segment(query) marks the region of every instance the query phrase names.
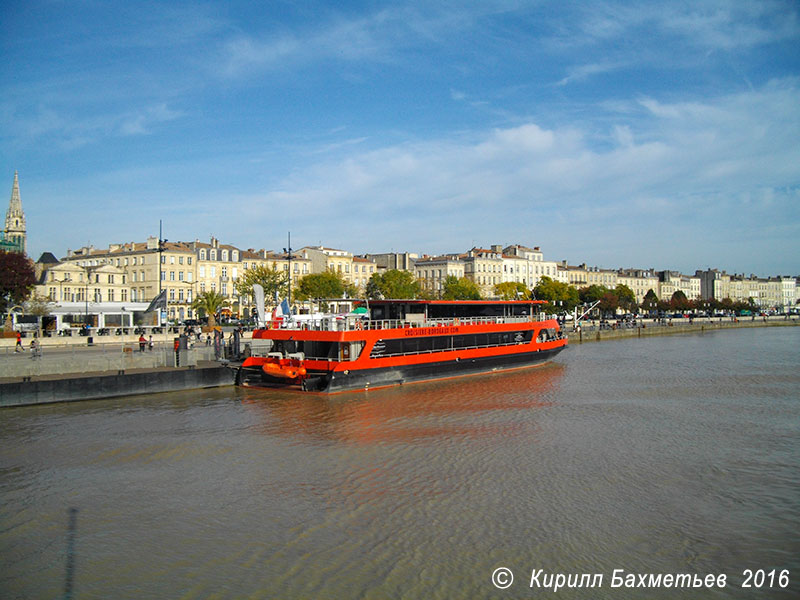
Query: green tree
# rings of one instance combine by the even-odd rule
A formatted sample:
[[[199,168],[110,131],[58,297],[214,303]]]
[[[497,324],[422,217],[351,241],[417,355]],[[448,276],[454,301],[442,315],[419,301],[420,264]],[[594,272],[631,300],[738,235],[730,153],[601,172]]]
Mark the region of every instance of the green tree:
[[[228,305],[228,301],[226,297],[213,290],[200,293],[191,304],[191,308],[199,313],[201,317],[207,314],[208,318],[208,325],[212,327],[216,325],[216,316],[222,309]]]
[[[503,282],[494,286],[494,291],[495,295],[504,300],[515,300],[530,299],[530,290],[523,284],[519,282]]]
[[[631,312],[635,310],[637,306],[635,293],[626,285],[622,284],[618,284],[615,288],[613,292],[617,297],[619,307]]]
[[[543,310],[548,313],[554,313],[564,311],[572,311],[580,302],[579,291],[572,285],[554,280],[546,276],[542,276],[534,289],[534,297],[540,300],[544,300],[549,303],[543,306]]]
[[[649,289],[642,301],[641,306],[642,309],[648,312],[652,312],[656,310],[659,301],[657,296],[653,290]]]
[[[374,273],[367,284],[367,295],[371,298],[402,299],[417,299],[420,293],[420,284],[411,272],[403,270],[391,269],[383,273]]]
[[[477,285],[471,280],[465,277],[459,279],[452,275],[447,277],[444,284],[442,298],[446,300],[481,300],[480,290]]]
[[[259,265],[243,271],[234,283],[234,288],[239,296],[253,297],[253,284],[260,284],[264,290],[265,298],[270,299],[277,297],[285,297],[288,293],[289,272],[264,265]]]
[[[604,286],[594,284],[579,290],[579,295],[581,302],[590,304],[603,299],[604,295],[610,290]]]
[[[352,297],[356,295],[356,289],[350,284],[344,281],[341,273],[329,271],[321,273],[307,275],[300,279],[295,296],[300,300],[316,300],[321,301],[326,299],[343,297],[345,293]]]
[[[15,252],[8,252],[0,250],[0,312],[6,312],[11,306],[22,304],[29,296],[36,282],[34,269],[30,260],[23,255]]]

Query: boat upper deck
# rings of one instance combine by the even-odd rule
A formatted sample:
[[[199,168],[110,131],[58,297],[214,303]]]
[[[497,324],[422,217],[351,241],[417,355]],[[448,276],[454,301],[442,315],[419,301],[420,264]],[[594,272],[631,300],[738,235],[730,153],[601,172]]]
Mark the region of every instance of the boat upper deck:
[[[371,319],[365,316],[355,315],[298,315],[288,319],[269,322],[272,329],[289,329],[313,331],[344,331],[442,327],[457,326],[526,323],[550,320],[552,316],[541,314],[523,316],[507,316],[451,318],[405,319]]]
[[[366,302],[353,313],[341,315],[320,314],[308,315],[296,315],[271,322],[270,328],[316,331],[346,331],[413,328],[433,328],[457,326],[509,324],[546,321],[553,318],[537,310],[542,301],[436,301],[414,300],[379,300]]]

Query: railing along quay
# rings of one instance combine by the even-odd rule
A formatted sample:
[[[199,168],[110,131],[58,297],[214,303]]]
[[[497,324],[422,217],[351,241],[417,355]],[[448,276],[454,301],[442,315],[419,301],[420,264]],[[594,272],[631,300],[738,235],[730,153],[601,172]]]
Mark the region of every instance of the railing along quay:
[[[793,326],[800,325],[800,317],[793,315],[789,316],[755,317],[710,317],[674,319],[638,319],[633,323],[615,322],[583,321],[577,329],[569,322],[563,327],[567,332],[570,343],[655,335],[666,335],[682,333],[690,333],[750,327],[779,326]]]

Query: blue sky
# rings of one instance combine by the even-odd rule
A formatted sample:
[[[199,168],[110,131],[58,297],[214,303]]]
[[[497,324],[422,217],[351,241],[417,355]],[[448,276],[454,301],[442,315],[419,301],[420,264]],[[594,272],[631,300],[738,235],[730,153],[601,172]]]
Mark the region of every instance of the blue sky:
[[[433,254],[514,242],[542,248],[546,259],[611,267],[651,267],[689,272],[709,267],[756,274],[800,274],[800,7],[795,1],[585,2],[518,1],[330,2],[43,2],[10,0],[0,7],[0,180],[9,198],[14,171],[18,169],[32,257],[49,250],[62,257],[68,248],[143,240],[158,233],[159,218],[170,241],[217,238],[243,248],[281,249],[290,230],[294,247],[321,243],[355,252],[407,251]]]

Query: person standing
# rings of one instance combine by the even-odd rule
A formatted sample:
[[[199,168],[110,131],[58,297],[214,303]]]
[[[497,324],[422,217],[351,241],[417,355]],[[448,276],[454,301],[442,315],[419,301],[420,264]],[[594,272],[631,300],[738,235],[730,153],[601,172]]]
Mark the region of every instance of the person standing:
[[[139,341],[138,339],[139,343],[140,352],[144,353],[147,342],[147,341],[143,334],[140,334]]]

